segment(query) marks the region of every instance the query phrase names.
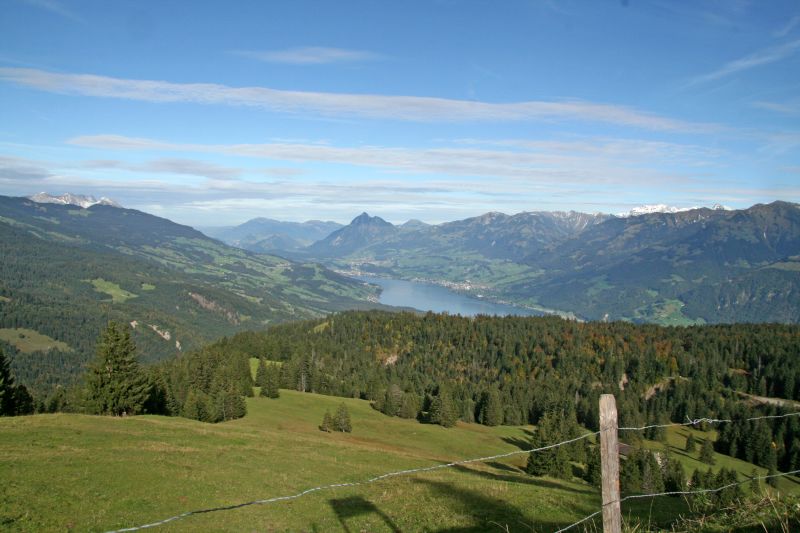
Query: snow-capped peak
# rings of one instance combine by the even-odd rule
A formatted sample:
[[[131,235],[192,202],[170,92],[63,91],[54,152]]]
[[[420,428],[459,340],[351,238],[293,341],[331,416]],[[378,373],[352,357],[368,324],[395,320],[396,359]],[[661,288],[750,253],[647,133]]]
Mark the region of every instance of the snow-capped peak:
[[[66,193],[59,196],[51,195],[45,192],[41,192],[28,197],[31,200],[38,203],[51,203],[65,205],[72,205],[84,208],[90,207],[94,205],[106,205],[118,208],[122,206],[115,201],[106,197],[102,197],[98,200],[94,197],[90,195],[78,195],[70,193]]]
[[[650,204],[636,207],[627,212],[617,214],[616,216],[623,218],[632,217],[655,213],[675,213],[688,211],[702,208],[698,206],[686,207],[677,207],[664,204]],[[720,204],[715,204],[710,208],[713,210],[731,210],[731,208]]]

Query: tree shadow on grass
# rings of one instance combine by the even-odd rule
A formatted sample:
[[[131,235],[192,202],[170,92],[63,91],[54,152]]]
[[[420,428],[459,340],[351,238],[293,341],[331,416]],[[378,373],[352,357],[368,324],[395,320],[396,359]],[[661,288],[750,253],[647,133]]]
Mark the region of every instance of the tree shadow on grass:
[[[530,450],[531,448],[530,440],[525,438],[517,437],[503,437],[502,440],[507,443],[511,445],[515,446],[524,451],[526,450]]]
[[[464,465],[455,465],[453,468],[461,472],[472,474],[487,479],[495,481],[500,481],[530,485],[542,488],[551,489],[556,489],[577,494],[585,494],[594,492],[589,486],[584,490],[569,487],[543,478],[531,476],[523,473],[509,474],[492,472],[485,470],[474,469]]]
[[[512,532],[550,532],[570,524],[546,519],[533,521],[516,507],[501,499],[491,497],[478,491],[472,491],[457,487],[450,483],[426,479],[415,479],[414,482],[425,485],[434,491],[438,497],[449,499],[453,510],[461,516],[469,516],[473,524],[439,529],[436,533],[479,533],[495,531]],[[580,509],[579,513],[583,513],[586,509]],[[535,500],[530,504],[535,507]]]
[[[489,466],[498,470],[502,470],[513,473],[518,474],[524,473],[524,470],[519,467],[511,465],[497,461],[489,461],[485,463],[488,467]]]
[[[360,496],[354,496],[345,498],[328,500],[345,532],[350,533],[353,531],[362,531],[359,529],[351,530],[348,524],[348,520],[350,519],[372,514],[377,515],[393,533],[401,533],[400,529],[388,515],[382,511],[373,503]]]

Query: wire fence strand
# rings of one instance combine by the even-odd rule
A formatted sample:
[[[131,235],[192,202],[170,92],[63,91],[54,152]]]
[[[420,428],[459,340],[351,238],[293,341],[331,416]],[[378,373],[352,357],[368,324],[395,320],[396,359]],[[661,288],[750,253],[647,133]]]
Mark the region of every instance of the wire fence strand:
[[[745,480],[729,483],[720,487],[704,489],[699,489],[691,491],[671,491],[656,493],[629,495],[602,505],[600,510],[596,511],[576,522],[554,532],[555,533],[563,533],[601,514],[604,507],[618,503],[623,503],[628,500],[649,498],[665,496],[684,496],[697,495],[721,492],[727,489],[753,482],[792,475],[800,474],[800,469],[784,472],[767,475],[750,477]]]
[[[108,531],[107,533],[118,533],[138,531],[157,527],[195,515],[232,510],[255,505],[262,505],[301,498],[311,493],[339,488],[353,487],[367,485],[389,478],[433,471],[472,463],[489,461],[513,456],[540,452],[577,442],[600,434],[603,430],[586,433],[567,440],[528,450],[518,450],[490,456],[460,460],[424,467],[401,470],[382,474],[365,480],[328,484],[310,488],[294,494],[250,501],[241,503],[189,511],[154,522],[136,526]],[[767,415],[742,419],[726,419],[704,418],[692,419],[682,423],[655,424],[638,427],[620,427],[615,429],[622,431],[643,431],[648,429],[697,425],[704,422],[713,424],[739,422],[800,416],[800,411],[779,415]],[[672,495],[708,493],[722,491],[727,488],[749,482],[753,479],[765,479],[790,475],[800,472],[800,469],[795,471],[752,478],[742,482],[733,483],[716,489],[706,489],[695,491],[683,491],[627,496],[619,500],[620,503],[630,499]],[[560,530],[555,533],[567,531],[593,518],[602,512],[603,508]]]

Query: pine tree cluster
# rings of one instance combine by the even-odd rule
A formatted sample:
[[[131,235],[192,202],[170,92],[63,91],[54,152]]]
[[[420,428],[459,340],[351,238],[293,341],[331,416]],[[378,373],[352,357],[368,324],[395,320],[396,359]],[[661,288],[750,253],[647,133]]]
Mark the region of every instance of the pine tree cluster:
[[[16,384],[14,377],[11,372],[10,362],[0,348],[0,416],[14,416],[30,414],[34,411],[33,399],[24,385],[20,384]]]

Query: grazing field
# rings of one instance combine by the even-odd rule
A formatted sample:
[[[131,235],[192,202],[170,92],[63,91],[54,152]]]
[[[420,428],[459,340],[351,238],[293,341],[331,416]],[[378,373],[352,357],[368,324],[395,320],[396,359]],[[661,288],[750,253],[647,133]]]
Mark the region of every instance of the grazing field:
[[[116,283],[105,280],[101,278],[90,280],[90,281],[94,287],[95,291],[109,295],[114,303],[122,303],[129,299],[139,296],[123,289]]]
[[[31,329],[21,328],[2,328],[0,331],[0,339],[15,346],[20,352],[29,353],[36,351],[46,351],[52,349],[56,349],[62,351],[69,351],[70,347],[64,342],[55,340],[48,336]]]
[[[382,473],[513,451],[527,446],[529,428],[461,425],[451,429],[383,416],[363,401],[283,391],[280,399],[249,398],[249,413],[244,419],[213,425],[184,419],[149,416],[118,418],[60,414],[0,419],[0,528],[13,531],[101,531],[153,522],[188,511],[294,494],[319,485],[366,480]],[[529,477],[520,470],[527,457],[522,454],[505,459],[386,479],[367,485],[314,492],[297,499],[191,516],[158,528],[167,531],[553,531],[601,508],[599,493],[587,484]],[[665,497],[658,500],[641,500],[623,508],[624,514],[656,525],[687,510],[682,499]],[[343,400],[352,412],[353,434],[328,434],[317,430],[326,408],[333,411]],[[670,435],[678,447],[682,435]]]

